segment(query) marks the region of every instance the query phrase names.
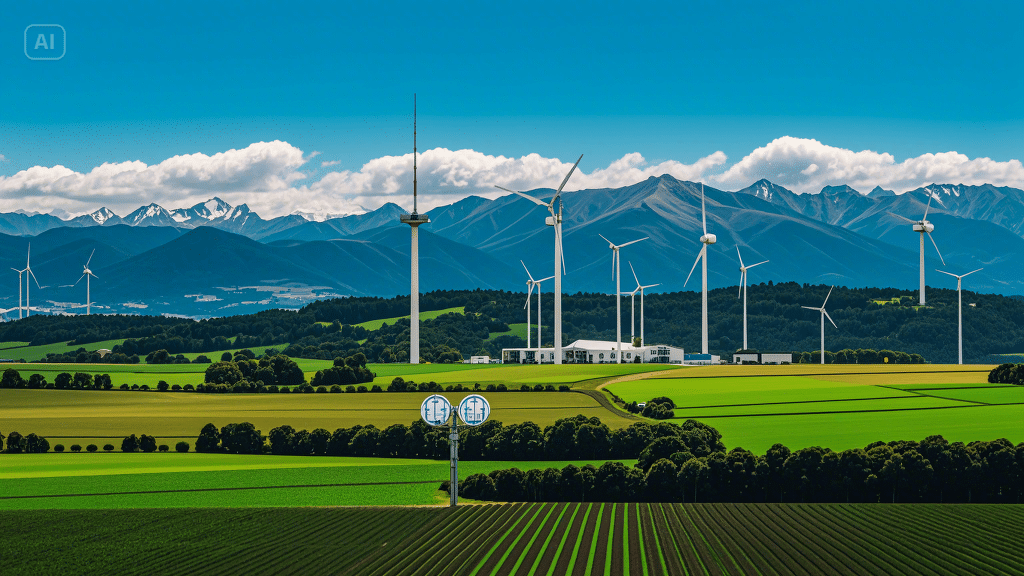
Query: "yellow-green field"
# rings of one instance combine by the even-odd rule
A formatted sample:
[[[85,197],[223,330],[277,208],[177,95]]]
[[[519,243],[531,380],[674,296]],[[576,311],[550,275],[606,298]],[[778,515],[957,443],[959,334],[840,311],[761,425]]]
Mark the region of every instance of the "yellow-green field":
[[[864,446],[876,440],[919,440],[938,433],[952,441],[992,440],[1003,436],[1017,443],[1024,439],[1024,387],[988,384],[987,377],[992,366],[921,365],[793,365],[775,366],[697,367],[673,373],[614,380],[603,387],[627,401],[645,401],[664,395],[676,402],[675,421],[694,417],[720,430],[728,447],[738,446],[761,453],[777,441],[794,448],[818,445],[838,450]]]
[[[377,330],[384,324],[393,325],[396,321],[409,318],[409,315],[372,320],[352,325],[362,327],[369,331]],[[465,309],[464,305],[459,307],[454,307],[441,310],[420,312],[420,317],[421,321],[433,319],[444,314],[452,313],[465,314]],[[322,325],[330,325],[330,322],[318,322]]]
[[[123,437],[131,433],[152,435],[161,438],[195,438],[204,425],[211,422],[220,427],[229,423],[249,421],[266,434],[275,427],[287,424],[297,429],[325,428],[332,431],[340,427],[373,424],[381,428],[393,424],[409,424],[420,418],[419,407],[427,393],[251,394],[213,394],[154,392],[47,390],[6,390],[0,390],[3,432],[18,431],[24,435],[31,432],[47,437],[65,437],[60,442],[68,446],[77,438]],[[626,418],[601,407],[591,396],[573,392],[495,392],[486,394],[492,406],[492,418],[508,424],[531,421],[543,427],[562,417],[579,414],[598,417],[612,427],[628,425]],[[444,393],[455,404],[469,393]]]

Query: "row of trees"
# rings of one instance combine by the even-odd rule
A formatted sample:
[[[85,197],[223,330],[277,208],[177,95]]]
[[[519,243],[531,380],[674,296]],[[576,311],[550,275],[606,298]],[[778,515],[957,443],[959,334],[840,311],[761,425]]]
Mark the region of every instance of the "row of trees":
[[[231,387],[240,386],[252,391],[265,386],[297,386],[305,383],[304,373],[294,360],[283,354],[265,355],[257,360],[251,350],[245,349],[235,354],[232,360],[211,363],[205,371],[204,380],[205,384],[217,384]]]
[[[835,452],[827,448],[811,447],[793,451],[778,443],[761,455],[740,448],[703,455],[694,454],[687,446],[666,438],[657,439],[644,449],[634,468],[615,462],[609,462],[597,468],[591,467],[523,471],[515,468],[470,476],[459,489],[466,498],[503,501],[570,501],[781,502],[980,502],[1020,503],[1024,492],[1024,442],[1015,446],[1005,438],[988,442],[950,443],[941,436],[930,436],[922,441],[875,442],[863,448]]]
[[[6,438],[6,445],[4,444],[5,436],[0,432],[0,452],[11,454],[28,453],[44,453],[50,450],[50,445],[46,438],[37,435],[33,433],[23,436],[16,431],[12,431]]]
[[[561,419],[542,429],[533,422],[505,425],[493,419],[478,427],[460,430],[460,458],[467,460],[512,460],[617,459],[638,457],[651,442],[661,438],[670,438],[693,454],[705,456],[724,449],[719,432],[691,419],[680,425],[665,423],[652,424],[637,422],[625,428],[612,430],[595,417],[580,416]],[[420,419],[410,425],[394,424],[382,430],[372,425],[337,429],[333,433],[325,429],[297,430],[287,425],[274,428],[266,437],[250,423],[230,424],[219,430],[212,423],[203,427],[196,445],[196,452],[219,452],[252,454],[267,453],[288,455],[372,456],[414,458],[445,458],[448,454],[448,427],[430,427]]]
[[[1024,364],[1019,364],[1005,363],[998,366],[991,371],[988,377],[988,383],[998,383],[1020,385],[1024,385]]]
[[[59,373],[52,383],[48,382],[43,374],[32,374],[27,380],[23,378],[18,370],[8,367],[0,378],[0,388],[49,389],[110,390],[113,386],[111,378],[108,374],[95,374],[77,372],[73,375],[66,372]]]
[[[915,353],[910,354],[900,351],[865,349],[844,349],[837,352],[825,350],[825,364],[923,364],[927,361],[922,355]],[[820,363],[821,355],[820,349],[810,352],[793,352],[793,363]]]

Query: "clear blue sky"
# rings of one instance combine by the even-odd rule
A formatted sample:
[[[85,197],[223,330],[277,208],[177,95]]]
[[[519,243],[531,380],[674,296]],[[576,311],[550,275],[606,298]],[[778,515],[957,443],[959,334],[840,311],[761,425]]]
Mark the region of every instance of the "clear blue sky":
[[[103,163],[139,160],[152,164],[177,154],[218,152],[276,138],[342,162],[336,168],[356,169],[371,158],[408,152],[412,93],[419,92],[421,147],[471,148],[487,154],[517,156],[533,153],[566,159],[585,151],[592,166],[603,166],[629,152],[639,151],[651,162],[672,158],[686,163],[721,149],[733,161],[782,135],[816,139],[838,147],[892,152],[897,159],[951,150],[1001,161],[1024,158],[1024,2],[710,2],[545,3],[336,2],[319,4],[186,2],[144,3],[69,2],[5,3],[0,29],[0,155],[0,176],[37,165],[61,164],[83,172]],[[60,23],[68,33],[66,57],[56,62],[28,61],[22,50],[25,25]]]

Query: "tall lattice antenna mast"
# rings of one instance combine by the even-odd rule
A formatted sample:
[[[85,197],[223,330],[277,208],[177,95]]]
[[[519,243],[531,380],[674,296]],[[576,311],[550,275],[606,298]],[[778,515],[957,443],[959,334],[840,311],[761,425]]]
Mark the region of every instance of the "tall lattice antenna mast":
[[[413,212],[414,215],[418,213],[417,208],[417,163],[416,159],[417,155],[416,140],[416,95],[414,92],[414,208]]]

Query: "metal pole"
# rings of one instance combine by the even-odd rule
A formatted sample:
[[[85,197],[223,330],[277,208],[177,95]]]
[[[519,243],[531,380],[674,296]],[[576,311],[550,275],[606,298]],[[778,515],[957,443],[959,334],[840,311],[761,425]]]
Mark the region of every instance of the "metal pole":
[[[450,427],[450,489],[450,507],[456,507],[458,502],[458,439],[459,441],[457,418],[454,410],[452,416],[452,421]]]

